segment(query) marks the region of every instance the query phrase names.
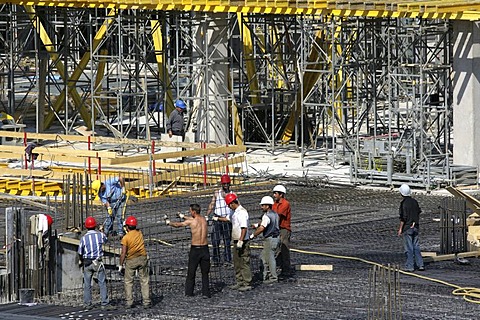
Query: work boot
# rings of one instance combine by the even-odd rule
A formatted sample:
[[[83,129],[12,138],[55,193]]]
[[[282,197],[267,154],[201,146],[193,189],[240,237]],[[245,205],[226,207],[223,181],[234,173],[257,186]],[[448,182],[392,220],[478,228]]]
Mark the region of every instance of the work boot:
[[[252,290],[252,287],[247,285],[248,286],[243,286],[238,289],[238,290],[242,292]]]
[[[237,290],[242,286],[239,284],[235,284],[228,287],[228,288],[232,290]]]

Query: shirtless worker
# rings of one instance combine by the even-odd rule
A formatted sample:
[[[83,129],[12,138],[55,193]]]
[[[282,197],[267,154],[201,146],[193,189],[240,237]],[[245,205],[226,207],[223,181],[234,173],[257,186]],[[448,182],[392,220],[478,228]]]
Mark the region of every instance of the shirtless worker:
[[[201,210],[200,206],[197,204],[191,204],[189,210],[191,216],[184,216],[184,221],[180,222],[172,222],[167,218],[165,221],[166,224],[176,228],[183,227],[190,227],[192,236],[191,247],[189,255],[187,276],[185,286],[185,296],[194,296],[194,291],[196,271],[199,264],[202,275],[202,295],[206,298],[210,298],[209,282],[210,260],[207,237],[208,233],[208,225],[205,217],[200,214]]]

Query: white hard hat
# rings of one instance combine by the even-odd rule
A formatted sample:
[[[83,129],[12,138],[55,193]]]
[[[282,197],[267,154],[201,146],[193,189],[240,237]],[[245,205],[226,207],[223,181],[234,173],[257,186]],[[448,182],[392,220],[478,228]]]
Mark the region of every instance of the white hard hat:
[[[277,185],[273,188],[273,192],[280,192],[284,194],[286,194],[286,188],[282,185]]]
[[[406,184],[402,184],[399,189],[399,193],[400,192],[402,196],[409,196],[411,195],[411,191],[410,187]]]
[[[274,201],[272,197],[268,196],[264,196],[261,200],[260,205],[273,205],[274,203]]]

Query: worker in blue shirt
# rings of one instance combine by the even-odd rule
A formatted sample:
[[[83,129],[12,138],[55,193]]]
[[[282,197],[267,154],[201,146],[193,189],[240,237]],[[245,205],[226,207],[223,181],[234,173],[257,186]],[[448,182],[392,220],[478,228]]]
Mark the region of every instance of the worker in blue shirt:
[[[80,266],[83,266],[84,278],[84,304],[86,309],[88,310],[92,309],[92,279],[94,274],[96,273],[100,290],[101,302],[101,308],[109,308],[109,301],[107,293],[105,269],[102,259],[103,255],[103,244],[108,241],[104,233],[96,230],[96,220],[92,217],[87,217],[84,224],[88,230],[86,234],[81,238],[78,250],[80,261]]]
[[[123,226],[123,219],[125,215],[126,194],[125,187],[125,181],[123,177],[115,177],[107,180],[103,183],[99,180],[92,181],[92,188],[98,195],[103,204],[107,209],[107,216],[103,225],[103,231],[107,236],[111,233],[115,236],[123,237],[124,233]],[[117,233],[112,229],[115,221],[117,226]]]

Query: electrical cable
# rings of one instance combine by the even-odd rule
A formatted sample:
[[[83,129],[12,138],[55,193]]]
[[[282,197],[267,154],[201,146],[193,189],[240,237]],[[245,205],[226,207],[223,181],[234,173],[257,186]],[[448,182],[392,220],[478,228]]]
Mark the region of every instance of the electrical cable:
[[[447,286],[454,288],[451,294],[458,296],[463,296],[463,299],[469,302],[474,303],[480,304],[480,289],[472,287],[463,287],[438,279],[437,279],[398,269],[399,273],[407,275],[412,276],[425,280],[438,283]],[[371,261],[361,258],[350,256],[339,255],[327,253],[304,250],[296,249],[291,248],[290,251],[303,254],[318,255],[332,258],[356,261],[368,264],[373,265],[386,269],[397,269],[395,268],[389,267],[379,263]],[[260,249],[264,247],[256,245],[251,245],[251,248]]]

